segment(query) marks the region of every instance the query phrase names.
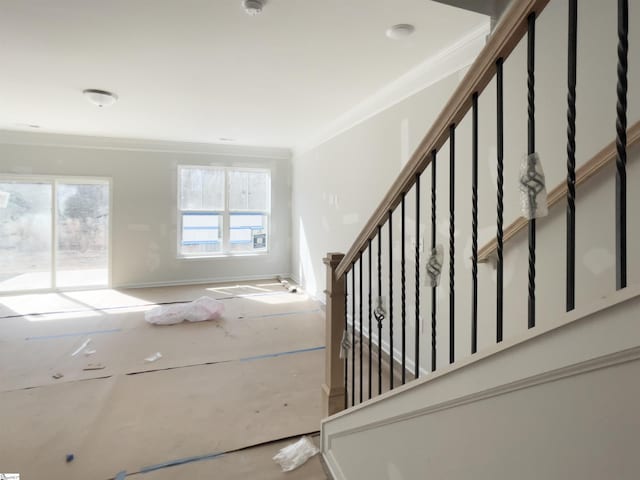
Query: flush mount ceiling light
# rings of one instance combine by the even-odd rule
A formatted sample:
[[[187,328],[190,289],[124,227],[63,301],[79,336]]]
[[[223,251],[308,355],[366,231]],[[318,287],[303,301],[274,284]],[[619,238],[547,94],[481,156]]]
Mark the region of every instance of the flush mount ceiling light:
[[[83,91],[84,96],[92,103],[98,107],[109,106],[113,104],[117,101],[117,96],[110,92],[102,90],[96,89],[87,89]]]
[[[396,40],[408,37],[412,35],[415,31],[415,27],[410,24],[398,24],[391,27],[386,30],[386,36],[392,39]]]
[[[261,13],[263,8],[266,3],[266,0],[243,0],[242,5],[245,11],[248,15],[255,16]]]

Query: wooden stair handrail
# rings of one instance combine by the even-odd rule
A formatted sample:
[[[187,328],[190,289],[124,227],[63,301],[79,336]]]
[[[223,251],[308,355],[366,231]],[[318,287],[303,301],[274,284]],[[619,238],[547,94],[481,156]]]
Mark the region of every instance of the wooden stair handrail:
[[[368,240],[375,237],[378,225],[382,225],[385,221],[389,211],[394,209],[400,202],[403,193],[408,191],[413,185],[417,176],[430,164],[432,151],[440,149],[448,139],[450,125],[459,123],[470,109],[472,94],[476,92],[480,94],[495,75],[495,63],[500,58],[506,59],[524,36],[527,30],[527,19],[530,13],[535,12],[537,16],[548,4],[549,0],[519,0],[512,3],[499,22],[484,48],[471,66],[461,82],[389,190],[362,230],[335,271],[338,278],[345,274],[361,252],[367,248]]]
[[[616,159],[616,144],[614,140],[597,153],[591,159],[576,170],[576,187],[589,179],[601,170],[609,163]],[[528,220],[522,217],[519,217],[505,229],[503,233],[503,242],[505,243],[528,225]],[[547,201],[549,208],[557,204],[561,199],[566,198],[567,188],[566,180],[558,185],[548,194]],[[497,242],[495,238],[480,249],[478,253],[478,263],[487,262],[495,252],[497,248]],[[632,147],[640,141],[640,120],[627,130],[627,148]]]

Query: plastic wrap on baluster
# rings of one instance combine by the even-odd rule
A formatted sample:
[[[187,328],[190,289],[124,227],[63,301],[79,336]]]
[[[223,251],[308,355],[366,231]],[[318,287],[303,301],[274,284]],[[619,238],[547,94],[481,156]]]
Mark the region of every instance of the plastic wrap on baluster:
[[[426,285],[429,287],[434,288],[439,285],[443,265],[444,253],[444,249],[441,244],[433,248],[426,266]]]
[[[279,464],[283,472],[291,471],[301,466],[310,458],[319,453],[320,450],[316,446],[307,436],[303,436],[296,442],[281,449],[273,458],[274,461]]]
[[[343,332],[343,334],[340,346],[340,352],[339,357],[340,359],[344,359],[348,358],[349,353],[352,347],[351,340],[348,332],[346,328]]]
[[[386,316],[385,303],[385,298],[382,296],[380,296],[376,298],[376,306],[374,310],[373,314],[378,323],[379,323],[383,322]]]
[[[179,323],[183,321],[196,322],[210,320],[214,320],[220,317],[224,311],[224,307],[223,303],[215,299],[208,297],[201,297],[194,301],[186,303],[155,307],[154,309],[145,312],[145,319],[148,323],[160,325],[169,325]]]
[[[524,158],[521,164],[519,182],[521,210],[523,217],[529,220],[546,216],[548,215],[547,194],[544,171],[538,154],[532,153]]]

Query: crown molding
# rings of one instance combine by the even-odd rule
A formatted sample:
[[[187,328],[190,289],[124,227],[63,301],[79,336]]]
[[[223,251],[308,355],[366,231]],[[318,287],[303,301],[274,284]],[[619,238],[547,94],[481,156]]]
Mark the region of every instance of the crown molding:
[[[312,136],[305,139],[293,148],[294,157],[306,152],[408,98],[454,73],[471,65],[486,43],[486,39],[490,32],[490,22],[488,18],[485,23],[467,34],[454,43],[428,58],[418,65],[338,117]]]
[[[64,134],[5,130],[0,130],[0,144],[75,148],[109,150],[134,151],[208,155],[273,159],[280,159],[287,160],[291,158],[291,150],[285,148],[233,145],[168,141],[145,139],[137,139],[89,136]]]

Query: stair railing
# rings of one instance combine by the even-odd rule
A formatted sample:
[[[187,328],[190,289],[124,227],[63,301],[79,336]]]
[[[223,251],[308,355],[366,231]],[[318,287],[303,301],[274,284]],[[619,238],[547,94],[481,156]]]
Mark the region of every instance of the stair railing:
[[[478,350],[478,293],[477,264],[495,254],[496,268],[496,343],[503,341],[503,243],[514,234],[510,226],[505,237],[503,226],[504,113],[503,104],[503,64],[523,38],[527,37],[527,154],[535,155],[535,33],[536,19],[550,0],[517,0],[505,13],[483,49],[428,132],[346,254],[331,253],[323,260],[327,267],[326,339],[327,343],[326,378],[323,387],[325,415],[330,415],[369,399],[406,382],[408,373],[406,341],[407,322],[414,322],[414,357],[410,376],[420,377],[419,334],[423,314],[429,315],[431,322],[431,372],[436,370],[437,349],[436,334],[439,319],[436,309],[437,288],[447,288],[449,297],[448,332],[448,357],[450,365],[455,362],[456,297],[455,184],[456,151],[455,144],[456,127],[471,109],[472,121],[471,163],[472,195],[472,263],[471,354]],[[628,0],[618,0],[618,48],[615,156],[612,151],[613,144],[595,157],[616,159],[616,201],[615,214],[616,248],[616,289],[625,288],[627,283],[626,234],[627,66],[628,44]],[[568,0],[567,182],[553,191],[553,203],[565,196],[567,221],[566,311],[575,308],[575,186],[592,174],[587,166],[579,170],[576,180],[575,156],[577,15],[578,0]],[[495,76],[496,80],[497,153],[496,238],[478,255],[478,98]],[[436,203],[443,200],[437,197],[436,165],[446,168],[437,152],[449,142],[448,229],[448,285],[437,285],[437,277],[445,260],[436,247]],[[536,218],[520,221],[518,228],[528,227],[528,287],[527,326],[532,329],[536,324]],[[421,259],[420,230],[420,176],[427,168],[431,168],[430,203],[430,257]],[[415,195],[414,273],[406,270],[405,207],[412,189]],[[400,221],[400,292],[394,292],[394,259],[393,224]],[[427,264],[425,274],[432,278],[430,312],[422,312],[420,308],[421,267]],[[415,275],[414,287],[415,303],[413,318],[408,318],[406,276]],[[522,185],[534,197],[539,180],[533,167]],[[396,364],[393,351],[400,336],[400,361]],[[384,235],[388,243],[386,273],[383,265]],[[636,124],[630,131],[631,143],[638,141],[638,129]],[[400,316],[401,332],[394,332],[394,316]],[[399,295],[400,312],[393,311],[394,295]],[[367,355],[363,355],[365,326],[367,333]],[[383,339],[383,326],[388,324],[388,337]],[[367,264],[367,278],[363,279],[363,261]],[[388,276],[387,289],[383,291],[383,277]],[[377,283],[375,291],[372,275],[375,269]],[[377,389],[371,385],[377,372]],[[389,354],[382,351],[386,341]],[[363,381],[365,374],[368,381],[366,390]],[[369,286],[363,296],[363,285]]]

